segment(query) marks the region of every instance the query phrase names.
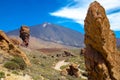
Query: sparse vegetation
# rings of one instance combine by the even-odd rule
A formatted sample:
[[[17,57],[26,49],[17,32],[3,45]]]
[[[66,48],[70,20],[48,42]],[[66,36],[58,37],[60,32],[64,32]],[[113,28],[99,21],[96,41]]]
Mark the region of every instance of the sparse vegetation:
[[[7,76],[10,76],[10,74],[7,74]]]
[[[26,67],[26,65],[23,59],[19,57],[14,57],[14,58],[4,64],[4,67],[12,70],[16,70],[19,69],[24,70]]]
[[[15,70],[11,72],[14,74],[19,75],[18,71]]]
[[[4,72],[0,72],[0,79],[5,77],[5,73]]]
[[[26,69],[24,71],[25,74],[28,74],[32,76],[34,80],[42,80],[43,77],[44,79],[45,80],[82,80],[84,79],[73,77],[75,76],[62,76],[60,73],[60,71],[58,71],[53,68],[58,61],[61,60],[61,58],[62,57],[56,57],[56,53],[57,54],[62,54],[62,52],[52,52],[50,56],[50,53],[49,55],[41,53],[42,52],[31,51],[33,52],[27,52],[27,56],[28,56],[32,64],[32,66],[30,66]],[[68,57],[64,57],[62,58],[63,60],[64,58],[67,62],[81,64],[79,68],[82,68],[84,70],[85,68],[84,63],[83,65],[84,61],[84,60],[83,56],[78,55],[80,54],[80,49],[70,49],[69,51],[75,54],[77,56],[73,57],[75,56]],[[68,67],[66,66],[62,66],[61,68]],[[51,57],[51,56],[55,56],[55,57]]]
[[[78,64],[80,69],[85,70],[84,57],[80,55],[80,49],[71,49],[69,50],[77,55],[78,56],[68,58],[67,60],[66,58],[66,62],[69,62]]]
[[[64,69],[70,66],[68,65],[63,65],[65,66],[61,66],[60,69]]]
[[[11,61],[12,61],[18,64],[21,70],[24,70],[27,66],[22,58],[18,57],[14,57]]]
[[[44,53],[40,51],[33,50],[29,51],[28,49],[24,48],[22,48],[23,52],[24,50],[26,54],[28,58],[29,58],[32,65],[27,67],[26,69],[26,65],[23,60],[23,59],[19,57],[15,57],[11,59],[6,62],[5,61],[4,67],[8,68],[12,74],[20,75],[20,74],[24,75],[22,74],[27,74],[31,76],[33,79],[34,80],[43,80],[41,79],[48,80],[84,80],[79,77],[79,78],[74,77],[76,76],[72,76],[66,75],[68,76],[62,76],[60,72],[61,71],[58,71],[53,68],[56,64],[58,62],[64,59],[67,62],[80,64],[80,67],[79,68],[83,70],[85,70],[84,64],[82,63],[84,63],[84,59],[83,56],[80,56],[80,49],[68,49],[68,52],[70,52],[76,55],[74,56],[62,56],[58,57],[55,55],[59,54],[63,54],[64,52],[63,53],[64,49],[63,51],[54,52],[54,51],[48,54]],[[64,66],[62,66],[61,69],[63,69],[67,67],[68,65]],[[55,57],[52,57],[53,56]]]
[[[13,70],[19,69],[20,68],[18,64],[12,61],[9,61],[5,63],[4,66],[6,68]]]

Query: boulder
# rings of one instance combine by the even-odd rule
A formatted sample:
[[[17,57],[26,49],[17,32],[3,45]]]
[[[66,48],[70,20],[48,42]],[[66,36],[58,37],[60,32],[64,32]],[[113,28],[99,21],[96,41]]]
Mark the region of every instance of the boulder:
[[[30,65],[30,62],[25,53],[23,52],[13,44],[7,36],[3,31],[0,31],[0,51],[3,51],[9,53],[10,55],[22,57],[26,64],[29,65]]]
[[[64,68],[61,72],[61,75],[65,75],[64,76],[68,75],[78,77],[80,76],[80,72],[78,68],[78,65],[76,64],[73,64],[69,65],[69,67],[65,69]]]
[[[86,46],[86,50],[84,54],[85,60],[86,70],[87,68],[88,74],[88,80],[120,80],[120,53],[117,49],[116,44],[116,40],[115,36],[113,32],[110,28],[109,20],[108,19],[106,15],[105,10],[99,3],[95,1],[96,2],[91,3],[88,10],[87,15],[84,22],[85,22],[84,26],[85,32],[85,39],[84,41]]]
[[[85,51],[85,48],[82,48],[80,52],[80,55],[84,55]]]
[[[63,57],[75,56],[73,53],[68,51],[64,51],[63,55],[62,53]]]

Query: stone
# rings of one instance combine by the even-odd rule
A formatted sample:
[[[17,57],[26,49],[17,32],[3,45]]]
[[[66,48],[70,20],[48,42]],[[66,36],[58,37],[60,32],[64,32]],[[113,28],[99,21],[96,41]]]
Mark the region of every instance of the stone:
[[[0,30],[0,51],[3,51],[9,53],[9,54],[14,56],[18,56],[22,58],[23,58],[23,59],[27,65],[30,65],[30,62],[25,53],[23,52],[13,44],[4,32]]]
[[[64,57],[75,56],[72,52],[66,51],[64,51],[63,56]]]
[[[80,77],[80,72],[78,68],[78,65],[76,64],[72,64],[70,65],[69,66],[69,67],[65,69],[64,68],[61,72],[61,75],[65,76],[68,75],[78,77]]]
[[[80,52],[80,55],[84,55],[85,51],[85,48],[82,48]]]
[[[120,80],[120,53],[117,49],[116,44],[116,40],[115,36],[113,32],[110,28],[109,20],[108,19],[106,15],[105,10],[96,0],[95,2],[91,3],[88,10],[87,15],[84,22],[85,22],[84,26],[85,32],[85,38],[84,42],[86,46],[84,55],[85,59],[85,62],[86,68],[88,72],[88,80]]]
[[[66,69],[64,69],[61,71],[61,75],[64,76],[68,75],[68,73]]]
[[[30,31],[29,27],[25,26],[21,26],[20,31],[20,37],[22,40],[23,41],[22,46],[27,47],[28,47],[29,43]]]
[[[20,41],[15,38],[9,38],[11,42],[15,45],[19,46],[20,45]]]

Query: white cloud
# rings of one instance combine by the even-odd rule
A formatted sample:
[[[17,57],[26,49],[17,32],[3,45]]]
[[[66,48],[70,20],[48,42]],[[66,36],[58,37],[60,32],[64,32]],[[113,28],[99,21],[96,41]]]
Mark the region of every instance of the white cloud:
[[[112,30],[116,30],[116,31],[120,30],[120,19],[119,15],[120,17],[120,12],[116,13],[113,14],[109,15],[108,15],[110,23],[111,23],[111,28]]]
[[[71,19],[76,22],[82,24],[84,24],[84,20],[86,16],[87,10],[89,6],[90,3],[94,1],[94,0],[71,0],[70,4],[68,4],[68,5],[64,7],[59,10],[52,13],[50,13],[50,15],[64,18]],[[119,7],[120,7],[120,0],[96,0],[97,1],[107,10],[113,9]],[[120,16],[120,13],[115,13],[108,15],[108,17],[110,21],[111,25],[111,29],[114,30],[120,30],[120,21],[119,23],[120,20],[118,16]],[[71,6],[68,6],[72,3],[73,3],[76,2],[76,4]],[[117,16],[117,18],[114,17]]]
[[[58,17],[68,18],[68,19],[73,19],[75,22],[77,22],[77,23],[82,23],[83,24],[84,16],[85,16],[85,14],[81,14],[86,11],[84,9],[76,8],[75,10],[74,8],[69,9],[65,8],[61,10],[54,13],[51,13],[51,15],[58,16]],[[73,11],[71,12],[71,11]],[[82,13],[81,13],[82,12]]]
[[[95,0],[102,4],[105,8],[106,10],[118,7],[120,7],[120,0]]]

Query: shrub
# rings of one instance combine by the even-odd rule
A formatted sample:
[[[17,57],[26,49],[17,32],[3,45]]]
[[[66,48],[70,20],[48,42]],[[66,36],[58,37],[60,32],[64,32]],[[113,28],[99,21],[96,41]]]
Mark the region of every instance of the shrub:
[[[20,68],[18,64],[12,61],[8,61],[10,62],[6,62],[4,65],[4,67],[12,70],[15,70]]]
[[[7,74],[7,76],[10,76],[10,74]]]
[[[4,72],[0,72],[0,78],[4,78],[5,77],[5,73]]]
[[[14,57],[13,59],[5,63],[4,66],[5,67],[12,70],[20,69],[23,70],[26,68],[26,65],[23,59],[19,57]]]
[[[20,74],[16,71],[14,71],[11,73],[18,75]]]
[[[16,57],[11,60],[12,61],[18,64],[21,70],[24,70],[26,67],[27,66],[23,59],[19,57]]]

